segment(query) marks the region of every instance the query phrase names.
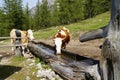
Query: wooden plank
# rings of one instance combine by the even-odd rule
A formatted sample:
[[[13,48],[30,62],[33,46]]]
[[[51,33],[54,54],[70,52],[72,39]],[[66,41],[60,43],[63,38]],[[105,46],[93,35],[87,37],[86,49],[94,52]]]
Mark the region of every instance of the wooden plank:
[[[7,37],[0,37],[0,39],[13,39],[15,38]],[[14,39],[20,39],[24,37],[22,37],[17,37]]]
[[[10,47],[21,46],[27,46],[25,45],[20,44],[18,45],[0,45],[0,47]]]

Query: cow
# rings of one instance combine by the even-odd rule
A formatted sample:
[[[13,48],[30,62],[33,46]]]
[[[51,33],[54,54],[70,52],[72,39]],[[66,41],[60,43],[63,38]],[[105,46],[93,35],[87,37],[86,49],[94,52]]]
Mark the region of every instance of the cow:
[[[28,42],[33,40],[34,38],[32,30],[30,29],[26,31],[24,31],[17,29],[12,29],[10,32],[11,41],[11,45],[21,45],[23,46],[18,46],[12,47],[12,51],[13,51],[17,50],[15,49],[19,47],[22,53],[23,56],[26,52],[30,52],[29,51],[27,47]]]
[[[69,43],[70,39],[69,30],[68,29],[64,27],[60,27],[58,30],[58,31],[54,37],[53,40],[55,44],[56,52],[56,54],[61,54],[61,48],[64,49],[65,49],[67,44]]]

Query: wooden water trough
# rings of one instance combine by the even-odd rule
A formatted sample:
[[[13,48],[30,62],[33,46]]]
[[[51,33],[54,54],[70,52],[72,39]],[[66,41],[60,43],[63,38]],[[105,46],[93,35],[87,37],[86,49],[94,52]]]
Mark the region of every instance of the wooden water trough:
[[[29,50],[31,51],[34,56],[35,54],[35,56],[40,58],[44,61],[58,74],[63,78],[66,80],[100,80],[99,71],[98,73],[99,67],[98,68],[99,64],[98,66],[99,62],[99,61],[84,57],[74,53],[69,52],[65,50],[62,50],[62,54],[61,55],[57,55],[53,54],[55,53],[55,48],[53,46],[46,44],[42,42],[30,42],[28,45]]]

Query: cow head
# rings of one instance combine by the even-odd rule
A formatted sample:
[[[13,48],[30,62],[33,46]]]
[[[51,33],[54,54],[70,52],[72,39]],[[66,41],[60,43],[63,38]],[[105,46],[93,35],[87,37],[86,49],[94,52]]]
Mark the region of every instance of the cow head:
[[[61,52],[62,40],[61,38],[55,38],[54,41],[56,49],[56,54],[61,54]]]
[[[31,29],[30,29],[26,32],[28,32],[28,37],[31,42],[34,38],[33,33]]]

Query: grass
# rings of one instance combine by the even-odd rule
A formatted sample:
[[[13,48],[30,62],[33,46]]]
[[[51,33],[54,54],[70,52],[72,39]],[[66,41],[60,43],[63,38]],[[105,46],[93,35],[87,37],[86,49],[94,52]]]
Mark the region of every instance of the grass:
[[[30,80],[40,80],[40,78],[36,77],[36,74],[38,70],[36,66],[38,63],[41,63],[43,68],[45,69],[49,69],[51,68],[38,58],[34,58],[35,62],[35,65],[31,66],[30,67],[31,62],[27,61],[24,57],[20,56],[15,56],[13,57],[8,61],[10,62],[5,65],[1,66],[0,67],[0,74],[1,72],[0,76],[2,76],[3,80],[5,78],[7,80],[26,80],[27,75],[29,78],[30,76]]]
[[[42,39],[44,38],[45,39],[49,37],[49,38],[53,38],[52,37],[56,32],[56,31],[55,27],[50,27],[52,28],[43,29],[39,31],[36,31],[34,34],[35,38],[39,39],[43,38]]]
[[[71,36],[77,35],[78,36],[77,32],[82,31],[89,31],[97,29],[107,25],[110,19],[110,12],[106,12],[106,13],[101,14],[94,17],[86,20],[80,21],[79,22],[68,25],[65,25],[63,26],[69,29],[71,34],[73,35]],[[39,31],[34,32],[34,34],[35,38],[40,39],[49,39],[53,37],[57,31],[57,28],[55,27],[49,27],[51,28],[43,29],[42,29]]]
[[[22,56],[14,56],[12,59],[13,62],[21,62],[25,60],[26,59]]]

